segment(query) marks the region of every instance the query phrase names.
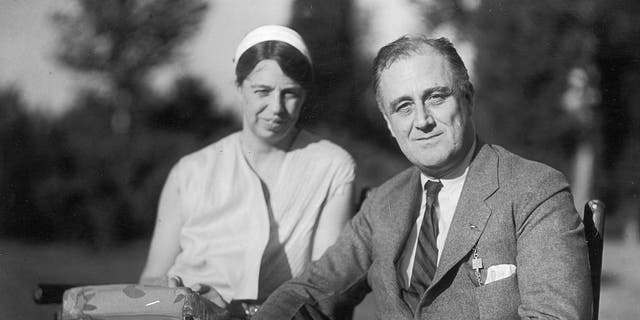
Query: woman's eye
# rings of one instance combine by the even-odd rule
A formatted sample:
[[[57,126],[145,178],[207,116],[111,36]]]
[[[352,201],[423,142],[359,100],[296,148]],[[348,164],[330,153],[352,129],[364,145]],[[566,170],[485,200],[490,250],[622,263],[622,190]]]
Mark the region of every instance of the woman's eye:
[[[286,99],[295,99],[299,98],[299,94],[295,92],[286,92],[284,95]]]

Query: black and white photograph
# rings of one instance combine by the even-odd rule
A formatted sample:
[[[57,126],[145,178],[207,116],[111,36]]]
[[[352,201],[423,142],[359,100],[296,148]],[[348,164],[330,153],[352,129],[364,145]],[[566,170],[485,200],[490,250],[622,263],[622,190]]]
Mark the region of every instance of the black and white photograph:
[[[640,319],[640,54],[640,2],[633,0],[133,0],[1,0],[0,5],[0,283],[0,320],[194,320],[541,319],[620,320]]]

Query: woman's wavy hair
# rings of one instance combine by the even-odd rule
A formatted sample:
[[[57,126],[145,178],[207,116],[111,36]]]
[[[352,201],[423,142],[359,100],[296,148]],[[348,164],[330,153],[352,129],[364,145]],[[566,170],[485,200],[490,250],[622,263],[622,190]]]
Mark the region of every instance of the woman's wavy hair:
[[[236,76],[236,85],[240,86],[242,83],[260,61],[267,60],[272,60],[276,61],[284,73],[289,77],[300,84],[310,94],[313,88],[314,77],[312,65],[305,55],[304,55],[294,47],[285,42],[277,41],[265,41],[256,44],[245,51],[239,58],[236,64],[235,72]]]

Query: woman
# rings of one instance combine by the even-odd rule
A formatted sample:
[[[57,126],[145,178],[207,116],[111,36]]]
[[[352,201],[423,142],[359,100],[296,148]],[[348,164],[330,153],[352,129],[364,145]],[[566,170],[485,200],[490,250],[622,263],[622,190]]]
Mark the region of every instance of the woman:
[[[296,126],[302,107],[311,91],[313,80],[312,62],[308,50],[301,37],[293,30],[280,26],[264,26],[251,31],[239,44],[235,57],[236,84],[243,106],[243,129],[181,159],[170,172],[160,199],[156,225],[147,262],[141,277],[141,284],[165,284],[168,277],[170,286],[184,285],[202,293],[222,307],[232,300],[254,300],[259,304],[283,282],[299,274],[312,259],[316,259],[334,242],[353,210],[354,162],[348,153],[333,143],[320,139]]]

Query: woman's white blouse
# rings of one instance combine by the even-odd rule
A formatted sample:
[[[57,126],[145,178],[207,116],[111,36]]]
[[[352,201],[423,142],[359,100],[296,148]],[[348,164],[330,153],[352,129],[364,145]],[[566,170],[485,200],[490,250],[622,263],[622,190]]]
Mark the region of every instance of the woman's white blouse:
[[[239,133],[235,133],[181,159],[171,171],[164,188],[159,210],[173,210],[172,214],[181,214],[183,223],[180,236],[181,250],[167,276],[180,276],[187,287],[196,283],[209,284],[219,292],[226,301],[233,299],[264,299],[283,282],[301,273],[310,260],[314,233],[324,204],[333,196],[343,192],[352,186],[354,178],[355,163],[348,153],[329,141],[320,139],[302,130],[284,160],[275,186],[267,199],[259,178],[246,161],[241,150]]]

